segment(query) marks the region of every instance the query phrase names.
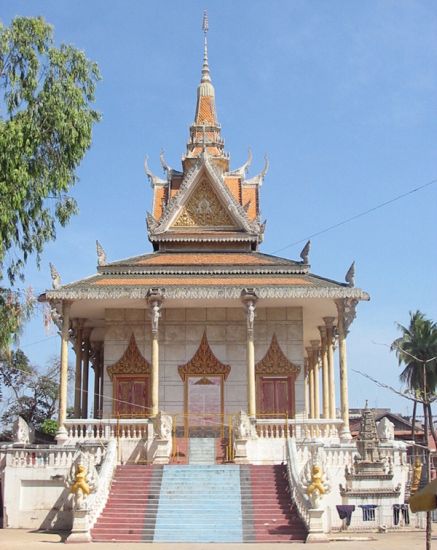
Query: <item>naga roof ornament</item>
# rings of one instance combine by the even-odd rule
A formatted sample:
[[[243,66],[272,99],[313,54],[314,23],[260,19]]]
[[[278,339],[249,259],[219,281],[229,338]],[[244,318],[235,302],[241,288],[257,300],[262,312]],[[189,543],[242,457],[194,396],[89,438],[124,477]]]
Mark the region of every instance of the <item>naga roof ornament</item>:
[[[355,285],[355,261],[353,261],[345,276],[345,281],[347,282],[349,287],[354,287]]]
[[[153,188],[156,185],[166,185],[167,181],[153,174],[148,165],[148,158],[146,155],[144,162],[144,166],[145,172]]]
[[[244,178],[252,162],[253,157],[251,149],[249,147],[248,152],[248,157],[245,163],[240,167],[236,169],[232,170],[228,172],[229,175],[236,176]]]
[[[250,179],[244,180],[244,183],[250,185],[256,185],[261,186],[269,168],[269,160],[266,154],[265,156],[265,163],[262,171],[257,175]]]
[[[302,260],[304,264],[308,264],[309,258],[309,254],[311,246],[311,242],[309,239],[307,242],[300,253],[300,257]]]

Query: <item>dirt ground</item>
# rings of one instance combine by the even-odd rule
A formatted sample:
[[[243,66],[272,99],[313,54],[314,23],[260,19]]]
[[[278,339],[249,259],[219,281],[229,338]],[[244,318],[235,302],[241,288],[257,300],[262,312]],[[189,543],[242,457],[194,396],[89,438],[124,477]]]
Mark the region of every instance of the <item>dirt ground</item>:
[[[311,544],[311,550],[325,550],[329,547],[340,550],[344,549],[351,550],[408,550],[425,549],[424,531],[416,532],[397,532],[393,533],[353,535],[343,537],[337,536],[335,540],[331,540],[328,544],[318,543]],[[65,537],[61,534],[13,529],[0,529],[0,550],[53,550],[55,544],[62,544]],[[113,550],[137,550],[144,545],[153,546],[153,550],[202,550],[208,548],[208,550],[271,550],[272,544],[227,543],[211,544],[201,543],[197,544],[189,543],[121,543],[91,543],[96,550],[107,548]],[[296,550],[303,544],[297,543],[279,543],[280,550],[288,549]],[[90,550],[90,544],[73,544],[74,550]],[[432,547],[437,549],[437,532],[433,537]]]

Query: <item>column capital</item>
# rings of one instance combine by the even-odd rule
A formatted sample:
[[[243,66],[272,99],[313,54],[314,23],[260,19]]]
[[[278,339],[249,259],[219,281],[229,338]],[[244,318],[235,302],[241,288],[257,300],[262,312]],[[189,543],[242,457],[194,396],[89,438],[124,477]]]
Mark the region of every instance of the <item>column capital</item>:
[[[335,323],[335,317],[331,316],[327,316],[329,317],[323,317],[323,320],[327,328],[333,328]]]
[[[336,307],[337,307],[339,323],[339,330],[341,325],[343,325],[345,336],[349,333],[349,328],[356,316],[356,306],[359,300],[352,298],[344,298],[335,300]]]
[[[158,332],[159,324],[159,320],[161,316],[160,310],[164,299],[163,292],[157,288],[153,288],[148,291],[147,296],[147,301],[151,310],[151,325],[152,335],[156,336]]]
[[[321,344],[320,340],[315,340],[315,339],[310,341],[311,347],[314,353],[317,355],[319,354],[321,346]]]
[[[322,348],[326,345],[327,333],[327,327],[324,325],[322,325],[318,326],[321,338],[321,342]]]
[[[253,336],[254,327],[254,323],[256,315],[255,313],[256,305],[258,298],[253,288],[246,288],[241,293],[241,299],[246,308],[246,315],[248,335]]]

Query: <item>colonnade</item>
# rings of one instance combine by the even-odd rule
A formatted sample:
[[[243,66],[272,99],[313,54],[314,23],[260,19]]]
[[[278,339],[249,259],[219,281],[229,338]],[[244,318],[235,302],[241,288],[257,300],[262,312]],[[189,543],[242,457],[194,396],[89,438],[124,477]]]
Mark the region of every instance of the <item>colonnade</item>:
[[[336,317],[323,317],[324,324],[318,327],[320,339],[310,341],[310,346],[306,347],[306,354],[304,372],[304,404],[306,416],[312,419],[336,419],[334,345],[338,342],[339,357],[341,416],[343,423],[343,436],[350,436],[347,372],[346,338],[352,310],[354,314],[355,303],[347,299],[336,300],[338,314],[336,323]],[[74,328],[76,360],[75,377],[74,412],[76,418],[88,418],[89,409],[89,369],[91,361],[94,369],[94,418],[100,417],[103,406],[103,346],[101,342],[90,344],[90,328],[84,325],[84,320],[76,319]],[[254,331],[255,311],[257,299],[254,289],[247,289],[242,292],[241,298],[246,310],[247,331],[246,352],[247,374],[247,410],[250,417],[256,418],[256,389],[255,366]],[[157,416],[159,408],[159,321],[163,297],[158,289],[153,289],[148,292],[147,302],[150,309],[151,325],[151,404],[150,417]],[[64,301],[62,312],[59,418],[60,432],[62,432],[67,412],[68,357],[68,343],[70,339],[70,301]]]

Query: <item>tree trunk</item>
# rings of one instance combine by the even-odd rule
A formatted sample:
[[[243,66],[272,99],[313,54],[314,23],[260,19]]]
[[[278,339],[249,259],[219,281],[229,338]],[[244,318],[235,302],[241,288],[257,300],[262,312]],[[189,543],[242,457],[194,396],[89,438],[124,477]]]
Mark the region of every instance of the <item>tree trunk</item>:
[[[416,419],[417,406],[417,402],[418,401],[414,400],[413,410],[412,417],[412,432],[411,436],[412,438],[413,444],[415,443],[415,439]],[[415,447],[413,447],[413,452],[415,456]]]
[[[423,401],[424,423],[425,441],[424,446],[426,447],[425,452],[426,483],[429,483],[430,479],[430,456],[428,444],[428,403],[424,402]],[[431,542],[432,524],[431,511],[426,511],[426,550],[431,550]]]
[[[432,414],[431,405],[430,403],[427,403],[428,414],[429,424],[430,429],[434,442],[436,448],[437,450],[437,435],[433,422],[433,418]]]

